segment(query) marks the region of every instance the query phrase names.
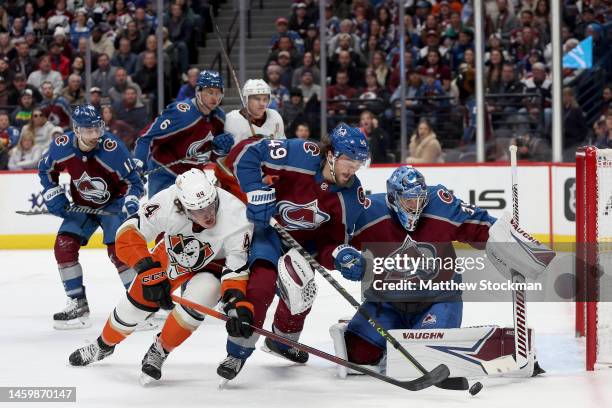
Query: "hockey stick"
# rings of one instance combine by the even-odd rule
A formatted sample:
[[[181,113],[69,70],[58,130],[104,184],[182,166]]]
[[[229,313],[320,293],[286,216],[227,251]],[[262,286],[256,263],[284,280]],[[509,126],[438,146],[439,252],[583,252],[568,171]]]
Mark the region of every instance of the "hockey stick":
[[[365,310],[360,307],[360,303],[341,286],[332,275],[313,258],[274,218],[270,218],[270,225],[278,232],[282,239],[288,243],[300,253],[310,264],[319,273],[360,313],[364,316],[380,335],[413,364],[416,369],[424,375],[412,381],[422,384],[423,388],[433,385],[446,389],[461,390],[465,390],[469,387],[466,379],[462,377],[458,377],[448,378],[450,374],[448,367],[442,363],[429,372],[391,335]]]
[[[82,213],[94,215],[116,215],[121,213],[119,212],[111,212],[98,209],[86,208],[88,207],[71,206],[65,211],[76,213]],[[23,215],[40,215],[51,214],[46,208],[41,210],[25,211],[14,211],[18,214]]]
[[[233,80],[237,88],[240,100],[242,105],[245,109],[248,117],[246,118],[251,132],[252,136],[256,136],[256,133],[250,119],[250,115],[245,101],[241,91],[241,85],[237,77],[232,63],[223,43],[222,37],[214,15],[212,8],[209,9],[210,13],[211,22],[214,28],[216,36],[218,40],[220,47],[222,53],[229,69]]]
[[[282,343],[286,345],[312,354],[329,361],[346,367],[388,383],[410,391],[418,391],[434,384],[436,373],[430,372],[425,376],[415,380],[407,381],[400,381],[377,372],[327,353],[320,350],[289,339],[272,332],[250,325],[256,333]],[[199,312],[224,321],[229,320],[229,317],[217,311],[172,294],[173,301],[184,306],[195,310]]]
[[[513,303],[514,336],[515,346],[515,356],[516,362],[519,368],[525,367],[528,363],[528,333],[527,324],[526,291],[523,289],[516,289],[512,291]],[[512,193],[513,219],[516,228],[519,224],[518,190],[517,153],[517,147],[513,145],[510,148],[510,159],[511,171]],[[517,271],[512,270],[512,282],[525,284],[525,277]]]
[[[185,163],[189,162],[192,159],[198,157],[194,155],[190,156],[187,156],[183,158],[173,161],[163,165],[161,165],[153,169],[140,173],[141,177],[149,175],[168,168],[178,164]],[[210,147],[202,151],[198,153],[201,154],[206,153],[214,149]]]

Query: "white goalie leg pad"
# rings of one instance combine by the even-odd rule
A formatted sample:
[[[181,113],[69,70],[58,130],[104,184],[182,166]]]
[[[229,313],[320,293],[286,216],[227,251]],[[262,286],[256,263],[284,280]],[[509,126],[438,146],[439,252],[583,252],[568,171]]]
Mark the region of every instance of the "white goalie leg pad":
[[[486,245],[486,252],[489,259],[495,267],[501,274],[511,280],[513,271],[518,272],[526,278],[535,282],[546,269],[555,256],[555,252],[551,249],[540,243],[516,225],[507,212],[493,224],[489,230],[489,238]]]
[[[289,309],[292,315],[296,315],[305,311],[311,307],[317,294],[317,286],[315,282],[314,273],[310,264],[295,248],[293,248],[279,258],[277,265],[278,274],[277,285],[281,297]]]
[[[519,369],[513,356],[514,348],[514,329],[494,326],[482,326],[465,328],[443,329],[395,330],[388,331],[429,371],[441,363],[447,365],[450,371],[450,377],[459,377],[476,378],[486,376],[521,377],[528,377],[532,375],[535,361],[535,351],[533,347],[533,330],[529,328],[530,346],[528,353],[529,364],[523,369]],[[391,346],[387,352],[387,375],[392,377],[405,379],[418,377],[423,375],[411,365],[406,363],[406,358]]]
[[[332,339],[334,345],[335,355],[340,358],[347,360],[348,356],[345,339],[345,333],[349,324],[343,322],[332,325],[329,329],[330,335]],[[348,368],[344,366],[337,365],[338,377],[343,379],[347,377],[348,373]]]
[[[151,314],[151,312],[139,309],[133,304],[129,300],[126,295],[119,303],[112,312],[109,320],[112,326],[119,331],[128,334],[136,330],[138,325],[143,323]]]
[[[331,326],[329,330],[334,345],[335,355],[340,358],[348,361],[348,353],[345,338],[345,332],[347,331],[349,318],[345,321],[341,321]],[[365,374],[341,365],[337,365],[338,378],[345,379],[349,375],[363,375]],[[384,373],[386,365],[386,353],[377,365],[364,365],[363,367],[380,373]]]
[[[210,308],[214,308],[220,297],[220,281],[213,274],[206,272],[196,273],[189,281],[186,288],[183,293],[182,297],[193,302]],[[190,308],[178,304],[172,312],[178,314],[183,323],[194,329],[198,327],[203,321],[206,316]]]

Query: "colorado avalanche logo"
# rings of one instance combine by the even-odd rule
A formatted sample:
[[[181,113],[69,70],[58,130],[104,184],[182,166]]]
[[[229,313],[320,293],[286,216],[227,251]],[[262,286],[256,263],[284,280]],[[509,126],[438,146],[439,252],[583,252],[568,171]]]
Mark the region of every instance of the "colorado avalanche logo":
[[[109,152],[110,152],[114,151],[117,147],[117,142],[113,140],[109,139],[106,139],[103,144],[103,149]]]
[[[212,141],[213,137],[212,133],[210,131],[207,136],[203,139],[195,141],[188,147],[186,156],[190,158],[197,163],[208,163],[210,160],[211,151],[205,151],[204,146],[208,143]]]
[[[186,103],[182,102],[176,105],[177,109],[182,112],[186,112],[190,110],[190,105]]]
[[[214,252],[209,243],[203,243],[191,236],[178,235],[169,235],[167,250],[169,257],[169,262],[172,267],[168,275],[170,279],[174,279],[183,274],[191,272],[197,272],[203,268],[213,256]]]
[[[108,189],[107,183],[101,177],[91,177],[84,171],[80,178],[74,181],[74,184],[79,194],[84,200],[92,202],[96,204],[104,204],[109,201],[111,195]]]
[[[64,134],[61,135],[55,138],[55,144],[58,146],[64,146],[68,144],[69,140],[68,136]]]
[[[434,325],[437,323],[437,318],[435,314],[428,313],[426,317],[423,320],[421,325],[423,326]]]
[[[439,189],[437,193],[441,201],[447,204],[451,204],[453,201],[453,196],[447,191],[443,189]]]
[[[316,229],[322,224],[330,220],[330,215],[319,209],[317,202],[317,200],[315,200],[303,205],[294,203],[286,200],[282,200],[277,205],[279,214],[285,225],[287,230],[301,230]]]

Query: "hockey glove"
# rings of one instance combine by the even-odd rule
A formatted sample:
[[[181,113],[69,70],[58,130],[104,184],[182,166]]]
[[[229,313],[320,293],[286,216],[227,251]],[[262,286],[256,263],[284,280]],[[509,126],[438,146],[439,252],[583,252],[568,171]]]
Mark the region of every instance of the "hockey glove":
[[[237,289],[229,289],[224,292],[223,301],[225,304],[224,311],[230,318],[226,323],[226,329],[229,335],[235,337],[240,337],[249,338],[253,333],[253,329],[251,326],[254,321],[253,311],[254,309],[253,305],[247,300],[243,292]]]
[[[141,281],[143,290],[143,297],[145,300],[158,303],[162,309],[169,310],[173,308],[173,304],[171,298],[171,286],[167,278],[166,271],[161,268],[160,262],[156,262],[150,257],[144,258],[134,265],[134,270],[138,273],[138,277]]]
[[[335,268],[340,271],[343,277],[352,281],[360,281],[363,277],[365,269],[365,263],[363,257],[359,251],[350,245],[343,244],[339,246],[333,251],[332,256],[334,259]]]
[[[43,198],[47,208],[50,213],[59,217],[63,218],[67,215],[67,210],[70,204],[63,190],[60,186],[56,186],[47,190],[43,193]]]
[[[230,151],[234,144],[234,136],[229,133],[223,133],[214,137],[212,142],[213,146],[213,152],[218,156],[226,156]]]
[[[251,191],[247,193],[247,213],[246,211],[247,218],[257,226],[265,228],[269,226],[269,222],[271,218],[276,212],[276,204],[275,189],[273,188],[267,187],[260,190]]]
[[[131,195],[124,197],[124,203],[122,209],[123,213],[127,216],[125,217],[128,218],[137,213],[139,209],[139,201],[137,197],[132,195]]]

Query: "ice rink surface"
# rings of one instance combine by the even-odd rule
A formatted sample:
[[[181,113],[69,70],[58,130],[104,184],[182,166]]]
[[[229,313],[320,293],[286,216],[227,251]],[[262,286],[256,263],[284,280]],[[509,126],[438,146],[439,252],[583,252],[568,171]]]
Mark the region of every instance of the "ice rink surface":
[[[104,250],[82,250],[81,257],[93,325],[85,330],[59,331],[52,329],[52,314],[64,308],[65,297],[51,250],[37,251],[0,251],[2,266],[0,276],[1,321],[0,340],[0,386],[77,386],[77,403],[55,403],[51,406],[106,407],[292,407],[415,407],[544,407],[601,408],[612,407],[612,369],[586,373],[584,369],[584,341],[573,338],[574,307],[572,303],[529,303],[529,325],[535,328],[538,357],[547,374],[533,379],[483,379],[484,389],[474,398],[466,392],[440,390],[433,387],[419,392],[409,392],[370,378],[352,376],[345,380],[337,379],[335,365],[313,356],[306,366],[296,366],[279,358],[257,350],[236,379],[223,390],[218,389],[217,365],[225,356],[225,329],[222,322],[208,318],[196,333],[170,355],[164,366],[162,380],[145,388],[139,385],[140,362],[157,331],[135,333],[118,346],[110,358],[88,367],[76,368],[68,366],[68,355],[77,348],[97,338],[107,317],[124,293],[119,279]],[[334,353],[328,329],[340,317],[351,316],[354,310],[318,275],[319,293],[301,339],[303,343]],[[465,305],[463,326],[487,324],[512,325],[512,308],[510,303],[474,303]],[[360,286],[341,280],[357,297]],[[41,403],[31,404],[21,403],[17,406],[41,407]],[[268,318],[275,310],[271,306]]]

